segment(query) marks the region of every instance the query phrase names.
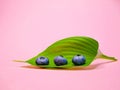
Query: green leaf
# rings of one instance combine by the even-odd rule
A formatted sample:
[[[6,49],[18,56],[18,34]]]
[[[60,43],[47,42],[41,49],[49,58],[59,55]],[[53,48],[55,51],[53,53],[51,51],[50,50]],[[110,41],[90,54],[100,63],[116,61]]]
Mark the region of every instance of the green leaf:
[[[94,39],[89,37],[83,36],[74,36],[76,37],[71,37],[60,40],[56,42],[51,45],[45,50],[34,57],[26,61],[24,61],[32,65],[43,67],[53,68],[56,67],[64,67],[66,68],[76,66],[72,63],[72,59],[74,56],[79,54],[85,56],[86,60],[86,63],[80,66],[87,66],[91,64],[94,59],[99,58],[103,58],[107,59],[116,60],[115,58],[106,56],[100,52],[98,48],[99,46],[98,42]],[[60,66],[56,66],[54,62],[54,58],[57,56],[58,56],[61,55],[65,57],[67,59],[68,63],[67,65]],[[39,57],[41,57],[42,56],[47,57],[49,60],[49,65],[37,65],[36,63],[36,59]]]
[[[47,57],[48,58],[50,62],[49,65],[40,65],[43,67],[71,67],[75,65],[72,63],[72,59],[75,55],[79,54],[84,55],[86,59],[86,63],[83,65],[81,66],[88,66],[94,59],[97,53],[98,47],[98,42],[95,40],[91,38],[83,36],[79,37],[81,36],[77,36],[75,37],[71,37],[60,40],[56,42],[47,48],[47,49],[36,56],[28,60],[27,62],[33,65],[36,65],[35,61],[38,57],[43,56]],[[67,59],[68,63],[67,65],[60,66],[56,66],[54,62],[54,58],[57,56],[58,56],[61,55],[65,57]]]

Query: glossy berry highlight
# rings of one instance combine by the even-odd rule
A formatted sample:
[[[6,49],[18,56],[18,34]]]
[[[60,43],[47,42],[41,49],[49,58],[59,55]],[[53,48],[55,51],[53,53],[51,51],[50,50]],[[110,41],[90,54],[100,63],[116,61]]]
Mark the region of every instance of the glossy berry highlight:
[[[66,65],[67,64],[67,60],[62,56],[57,56],[56,58],[55,56],[54,62],[57,66]]]
[[[74,64],[75,65],[81,65],[85,64],[86,59],[85,58],[83,55],[77,55],[73,57],[72,61]]]
[[[48,58],[41,56],[43,57],[38,57],[36,60],[36,64],[39,65],[48,65],[49,63],[49,62]]]

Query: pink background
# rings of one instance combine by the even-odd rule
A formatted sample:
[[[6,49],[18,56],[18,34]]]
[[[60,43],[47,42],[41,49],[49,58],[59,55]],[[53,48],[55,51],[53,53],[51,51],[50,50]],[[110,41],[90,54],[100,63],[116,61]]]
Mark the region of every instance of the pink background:
[[[120,90],[120,43],[120,0],[0,0],[0,59],[0,90],[49,90],[47,89],[54,90]],[[27,68],[28,64],[22,63],[16,63],[11,60],[18,59],[25,60],[30,58],[42,51],[52,43],[59,39],[71,36],[75,36],[77,35],[83,35],[92,37],[98,40],[100,44],[100,49],[106,54],[111,56],[115,56],[119,61],[111,63],[105,63],[109,61],[107,61],[100,59],[97,60],[92,63],[90,68],[74,70],[49,70],[43,69]]]

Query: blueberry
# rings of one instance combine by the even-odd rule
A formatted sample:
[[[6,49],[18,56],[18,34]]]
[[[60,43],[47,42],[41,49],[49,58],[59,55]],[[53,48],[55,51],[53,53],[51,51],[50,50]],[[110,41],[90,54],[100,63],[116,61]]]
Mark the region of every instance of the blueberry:
[[[56,58],[55,56],[54,62],[57,66],[66,65],[67,64],[67,60],[62,56],[57,56]]]
[[[74,64],[75,65],[81,65],[85,64],[86,59],[85,58],[83,55],[77,55],[73,57],[72,61]]]
[[[39,65],[48,65],[49,63],[49,62],[48,58],[42,56],[42,57],[37,58],[36,60],[36,64]]]

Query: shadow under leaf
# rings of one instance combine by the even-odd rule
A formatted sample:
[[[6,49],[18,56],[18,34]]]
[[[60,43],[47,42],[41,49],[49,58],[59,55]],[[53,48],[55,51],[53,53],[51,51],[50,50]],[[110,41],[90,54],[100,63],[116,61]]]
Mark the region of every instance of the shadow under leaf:
[[[104,62],[96,64],[95,64],[88,66],[84,67],[80,66],[76,67],[78,66],[71,68],[47,68],[43,67],[45,68],[42,67],[34,66],[28,65],[30,66],[20,66],[23,68],[36,69],[41,69],[54,70],[91,70],[96,69],[100,66],[105,64],[115,62],[113,61],[107,61],[109,62]]]

